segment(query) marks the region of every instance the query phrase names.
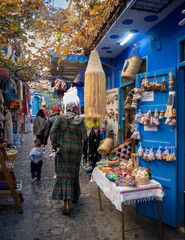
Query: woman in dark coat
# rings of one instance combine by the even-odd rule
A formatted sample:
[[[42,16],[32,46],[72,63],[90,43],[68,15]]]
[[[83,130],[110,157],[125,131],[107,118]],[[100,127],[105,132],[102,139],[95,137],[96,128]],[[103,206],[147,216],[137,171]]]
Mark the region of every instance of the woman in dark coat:
[[[47,140],[49,135],[50,125],[47,119],[46,118],[44,113],[42,109],[39,109],[39,110],[34,120],[33,127],[33,132],[36,136],[36,138],[41,140],[41,144],[43,145],[47,145]]]
[[[50,133],[50,137],[52,144],[57,150],[57,162],[56,171],[57,177],[53,192],[52,198],[59,200],[64,200],[64,209],[63,213],[68,215],[69,211],[69,200],[77,201],[80,195],[79,172],[82,153],[82,140],[85,140],[87,138],[87,134],[83,119],[77,114],[77,105],[73,102],[69,102],[66,107],[66,112],[57,118],[52,127]]]

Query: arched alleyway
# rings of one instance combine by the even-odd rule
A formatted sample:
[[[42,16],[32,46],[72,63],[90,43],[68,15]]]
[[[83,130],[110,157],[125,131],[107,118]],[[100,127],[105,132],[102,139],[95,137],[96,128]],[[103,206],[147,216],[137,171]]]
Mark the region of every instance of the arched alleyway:
[[[54,161],[48,157],[51,152],[51,145],[48,144],[43,160],[42,176],[40,185],[35,184],[31,184],[30,163],[28,156],[33,144],[34,135],[31,133],[24,135],[24,142],[19,151],[16,161],[15,168],[15,172],[17,179],[22,179],[23,183],[23,191],[24,201],[22,205],[24,213],[19,215],[12,199],[13,198],[0,198],[0,240],[76,240],[121,240],[121,215],[106,197],[102,193],[103,211],[99,210],[98,194],[96,184],[89,183],[89,177],[82,169],[80,174],[81,189],[82,195],[77,205],[71,204],[71,211],[69,216],[62,215],[63,202],[51,200],[51,196],[54,183]],[[133,230],[126,233],[126,239],[131,240],[135,239],[142,240],[140,239],[158,240],[157,222],[137,214],[135,210],[134,206],[127,206],[125,215],[126,221],[126,230]],[[163,224],[163,232],[164,240],[178,240],[183,239],[176,230]]]

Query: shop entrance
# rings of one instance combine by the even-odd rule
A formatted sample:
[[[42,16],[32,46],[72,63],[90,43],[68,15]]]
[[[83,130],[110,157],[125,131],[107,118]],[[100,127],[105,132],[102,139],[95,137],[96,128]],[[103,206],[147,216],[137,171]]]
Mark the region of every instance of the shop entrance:
[[[185,207],[185,150],[184,153],[184,204],[183,204]],[[184,97],[185,95],[185,68],[183,69],[184,81]],[[184,228],[185,226],[185,210],[184,212]],[[185,118],[185,110],[184,112],[184,120]],[[184,130],[185,128],[185,120],[184,122]],[[185,140],[184,142],[184,150],[185,148]],[[184,134],[185,137],[185,130],[183,134]]]
[[[132,90],[135,86],[135,81],[131,81],[122,85],[120,88],[120,127],[122,127],[124,140],[129,139],[132,134],[132,132],[130,124],[134,121],[135,109],[134,110],[131,106],[132,100]]]
[[[183,36],[177,40],[177,66],[178,72],[177,70],[178,78],[178,129],[178,139],[179,159],[182,161],[179,161],[178,172],[178,202],[179,200],[178,207],[178,222],[180,226],[184,225],[185,227],[185,212],[184,210],[185,204],[185,155],[185,122],[184,123],[185,115],[185,35]]]

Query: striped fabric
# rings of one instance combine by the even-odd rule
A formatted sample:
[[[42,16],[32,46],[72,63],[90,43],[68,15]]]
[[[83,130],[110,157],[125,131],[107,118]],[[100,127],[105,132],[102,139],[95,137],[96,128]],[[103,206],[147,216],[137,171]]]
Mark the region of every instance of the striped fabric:
[[[56,171],[57,177],[53,192],[52,199],[71,200],[79,197],[80,193],[79,176],[79,172],[80,164],[82,153],[82,140],[85,140],[87,138],[87,134],[85,126],[83,121],[79,124],[71,124],[69,120],[64,120],[61,115],[57,119],[53,125],[50,132],[50,136],[52,143],[54,147],[60,147],[60,152],[61,156],[57,158],[57,162]]]

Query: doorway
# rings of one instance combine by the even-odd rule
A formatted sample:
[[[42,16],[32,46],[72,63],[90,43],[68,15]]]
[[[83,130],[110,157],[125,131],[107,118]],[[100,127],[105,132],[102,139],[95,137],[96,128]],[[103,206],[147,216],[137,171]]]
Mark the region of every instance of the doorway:
[[[179,163],[178,170],[178,203],[179,201],[178,208],[178,222],[179,226],[185,226],[185,120],[184,122],[185,116],[185,64],[185,35],[184,35],[177,40],[177,65],[178,73],[177,71],[178,77],[178,127],[178,150],[179,148],[178,155],[179,160],[178,165]]]

